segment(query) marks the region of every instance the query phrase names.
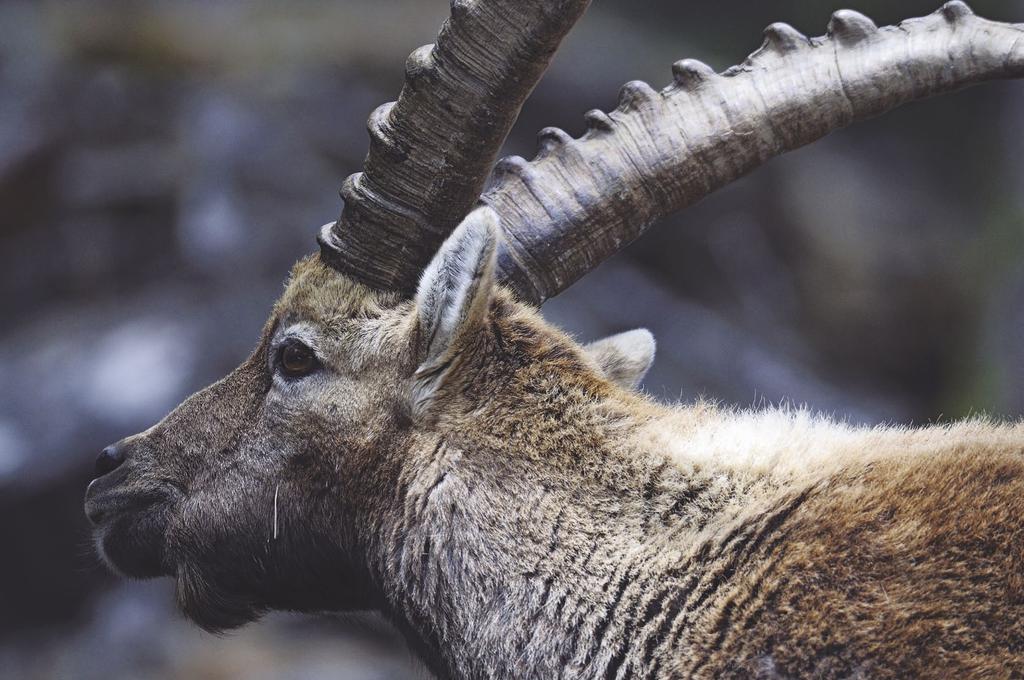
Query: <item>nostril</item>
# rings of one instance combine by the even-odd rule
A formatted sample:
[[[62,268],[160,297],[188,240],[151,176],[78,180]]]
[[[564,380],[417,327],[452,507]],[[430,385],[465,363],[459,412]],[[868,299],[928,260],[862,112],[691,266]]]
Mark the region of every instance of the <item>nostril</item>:
[[[122,464],[125,460],[123,450],[119,445],[115,444],[105,447],[97,458],[95,464],[95,473],[96,477],[102,476],[114,470]]]

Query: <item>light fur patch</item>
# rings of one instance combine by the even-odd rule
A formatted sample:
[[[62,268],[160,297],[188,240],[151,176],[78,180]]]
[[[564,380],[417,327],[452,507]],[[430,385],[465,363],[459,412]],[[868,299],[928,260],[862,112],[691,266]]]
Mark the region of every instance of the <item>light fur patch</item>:
[[[685,469],[714,468],[742,476],[761,477],[782,482],[808,476],[824,476],[851,466],[863,466],[885,458],[933,455],[969,446],[977,450],[1007,451],[1018,447],[1024,436],[1024,424],[996,424],[981,418],[919,428],[895,426],[856,427],[804,409],[780,408],[761,410],[723,410],[712,407],[699,407],[682,416],[655,420],[644,426],[642,435],[653,449],[665,451]],[[693,415],[707,410],[703,417]]]

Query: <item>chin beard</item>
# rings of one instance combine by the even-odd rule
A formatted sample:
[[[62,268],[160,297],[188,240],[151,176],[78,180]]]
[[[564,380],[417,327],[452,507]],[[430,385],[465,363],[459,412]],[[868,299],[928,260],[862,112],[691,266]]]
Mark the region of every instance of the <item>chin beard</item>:
[[[259,618],[268,608],[258,602],[254,595],[235,588],[226,588],[216,583],[209,575],[194,567],[187,565],[180,565],[177,570],[176,579],[176,592],[178,604],[184,615],[203,629],[216,634],[236,628]]]

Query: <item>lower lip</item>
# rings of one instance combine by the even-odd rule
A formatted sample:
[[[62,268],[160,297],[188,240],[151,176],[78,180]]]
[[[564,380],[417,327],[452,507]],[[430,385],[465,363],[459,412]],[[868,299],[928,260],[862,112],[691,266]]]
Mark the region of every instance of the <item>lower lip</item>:
[[[96,527],[103,523],[103,521],[109,518],[112,514],[111,509],[107,508],[97,507],[94,499],[87,498],[85,505],[85,514],[91,524]]]
[[[111,518],[127,512],[139,512],[168,501],[173,496],[164,489],[150,489],[129,494],[117,491],[119,480],[113,480],[113,484],[107,484],[109,475],[94,480],[88,485],[84,503],[86,515],[94,526],[107,522]]]
[[[85,497],[87,502],[91,498],[103,492],[114,488],[126,480],[129,473],[128,465],[122,465],[114,470],[105,474],[95,478],[88,484]]]
[[[126,497],[122,495],[114,498],[112,502],[103,502],[103,496],[86,495],[85,507],[86,515],[94,514],[98,516],[94,522],[90,516],[90,521],[96,524],[125,511],[139,511],[155,503],[152,496]]]

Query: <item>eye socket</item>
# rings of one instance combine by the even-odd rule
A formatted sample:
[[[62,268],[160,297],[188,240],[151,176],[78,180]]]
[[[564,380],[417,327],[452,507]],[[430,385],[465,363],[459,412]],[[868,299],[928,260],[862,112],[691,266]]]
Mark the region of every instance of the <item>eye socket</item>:
[[[308,375],[318,367],[319,363],[312,349],[300,341],[296,340],[289,340],[282,346],[279,356],[279,365],[283,374],[290,378],[296,378]]]

